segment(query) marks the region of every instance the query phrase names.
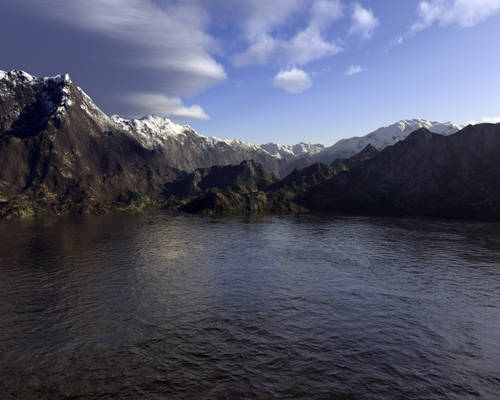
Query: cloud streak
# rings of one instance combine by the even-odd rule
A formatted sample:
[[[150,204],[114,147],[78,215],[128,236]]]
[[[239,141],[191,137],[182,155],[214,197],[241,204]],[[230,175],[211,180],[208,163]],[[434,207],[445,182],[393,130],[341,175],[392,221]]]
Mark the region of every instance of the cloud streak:
[[[347,69],[344,74],[347,76],[352,76],[360,73],[364,71],[365,69],[359,65],[350,65]]]
[[[389,47],[402,44],[409,38],[433,26],[443,27],[453,25],[462,28],[467,28],[472,27],[482,22],[500,12],[500,0],[423,0],[418,3],[417,10],[417,19],[410,27],[407,32],[395,38],[391,43]]]
[[[161,8],[152,0],[16,0],[15,6],[28,15],[32,14],[48,25],[62,26],[74,36],[85,39],[75,43],[73,47],[84,46],[81,56],[75,49],[75,59],[81,58],[81,65],[69,72],[80,71],[80,76],[90,75],[83,71],[87,62],[83,54],[88,53],[87,48],[99,48],[99,56],[103,66],[113,65],[113,70],[99,71],[102,84],[112,91],[102,97],[110,104],[114,104],[113,111],[135,115],[142,110],[146,113],[153,112],[160,115],[189,119],[207,119],[202,107],[184,107],[179,96],[190,95],[200,92],[226,79],[224,66],[213,57],[220,52],[218,41],[207,32],[211,17],[205,9],[194,2],[165,2]],[[126,108],[119,108],[126,103],[115,100],[126,97],[130,99]],[[57,58],[57,46],[49,48],[52,55],[47,56]],[[159,94],[145,96],[142,91]],[[150,106],[152,110],[145,110],[144,104]],[[96,58],[88,61],[96,64]],[[80,32],[79,36],[71,32]]]
[[[472,125],[484,123],[491,123],[495,124],[500,123],[500,116],[498,117],[485,117],[483,118],[479,121],[469,121],[468,124],[472,124]]]
[[[190,5],[170,5],[165,9],[161,9],[149,0],[47,0],[43,2],[34,2],[30,0],[19,0],[23,3],[28,4],[47,16],[82,30],[89,31],[126,43],[133,48],[140,49],[141,57],[131,58],[128,62],[148,67],[161,69],[170,74],[182,74],[184,82],[183,87],[174,88],[181,94],[192,93],[203,89],[226,78],[225,69],[209,53],[216,48],[216,40],[204,31],[208,16],[200,8]]]
[[[134,110],[136,110],[135,114],[130,116],[138,118],[148,114],[153,114],[158,116],[170,118],[174,120],[206,120],[210,119],[201,106],[197,105],[187,106],[184,105],[181,98],[177,97],[169,97],[159,93],[133,93],[121,99],[121,101],[132,106]]]
[[[426,0],[420,2],[417,7],[418,19],[410,28],[410,33],[416,33],[428,28],[435,24],[441,26],[456,25],[462,28],[471,27],[485,20],[500,11],[500,0]]]

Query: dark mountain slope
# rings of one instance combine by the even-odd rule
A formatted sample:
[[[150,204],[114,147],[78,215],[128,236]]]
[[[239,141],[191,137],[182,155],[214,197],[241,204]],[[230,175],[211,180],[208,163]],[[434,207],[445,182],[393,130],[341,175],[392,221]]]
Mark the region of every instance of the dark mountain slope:
[[[203,169],[198,169],[182,178],[167,185],[164,193],[167,203],[170,207],[175,207],[183,211],[201,213],[212,215],[240,213],[241,214],[262,212],[269,209],[267,198],[263,191],[270,185],[278,180],[274,175],[264,169],[262,165],[253,161],[244,161],[240,165],[228,166],[219,166]]]
[[[385,149],[375,156],[361,163],[353,170],[339,173],[332,178],[310,189],[304,196],[304,206],[311,210],[392,215],[413,215],[460,218],[500,219],[500,124],[482,124],[467,127],[452,136],[444,136],[432,133],[425,129],[421,129],[411,134],[407,139]]]

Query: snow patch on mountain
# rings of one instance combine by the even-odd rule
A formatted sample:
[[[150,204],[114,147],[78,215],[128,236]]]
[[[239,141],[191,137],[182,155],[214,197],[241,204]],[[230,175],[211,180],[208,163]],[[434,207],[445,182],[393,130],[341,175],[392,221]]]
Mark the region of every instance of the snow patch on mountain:
[[[237,149],[252,150],[260,150],[257,146],[240,140],[229,140],[212,137],[207,137],[198,133],[188,125],[181,125],[174,122],[167,118],[151,115],[138,119],[126,119],[114,114],[111,119],[115,124],[125,130],[134,137],[146,148],[151,150],[164,148],[168,141],[175,141],[184,144],[189,138],[197,141],[197,145],[201,146],[207,149],[217,146],[224,145]]]
[[[291,158],[300,157],[308,155],[313,155],[325,149],[326,146],[322,144],[315,144],[302,142],[294,145],[283,145],[271,142],[260,145],[260,148],[277,157],[284,158]]]
[[[330,162],[337,158],[348,158],[358,153],[362,150],[369,144],[381,149],[394,144],[404,139],[411,133],[421,128],[426,128],[432,132],[444,135],[450,135],[455,133],[463,128],[463,126],[449,122],[443,123],[421,119],[411,119],[409,120],[402,120],[392,125],[380,128],[363,137],[354,137],[341,140],[317,154],[318,160],[325,162]]]

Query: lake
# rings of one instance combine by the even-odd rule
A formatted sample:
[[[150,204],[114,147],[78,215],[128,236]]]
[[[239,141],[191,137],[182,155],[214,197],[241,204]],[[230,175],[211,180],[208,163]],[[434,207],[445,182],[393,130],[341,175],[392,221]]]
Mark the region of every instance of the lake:
[[[0,399],[360,399],[497,399],[500,392],[500,224],[358,217],[308,216],[275,216],[217,219],[156,213],[137,215],[116,215],[0,222]]]

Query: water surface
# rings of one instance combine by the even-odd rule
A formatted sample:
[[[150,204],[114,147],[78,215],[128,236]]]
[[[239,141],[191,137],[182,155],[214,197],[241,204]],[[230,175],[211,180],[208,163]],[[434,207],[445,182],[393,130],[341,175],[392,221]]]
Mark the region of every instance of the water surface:
[[[215,219],[157,214],[149,215],[68,218],[0,223],[0,399],[246,399],[465,399],[474,398],[497,399],[500,390],[500,225],[496,224],[369,218],[309,216]]]

